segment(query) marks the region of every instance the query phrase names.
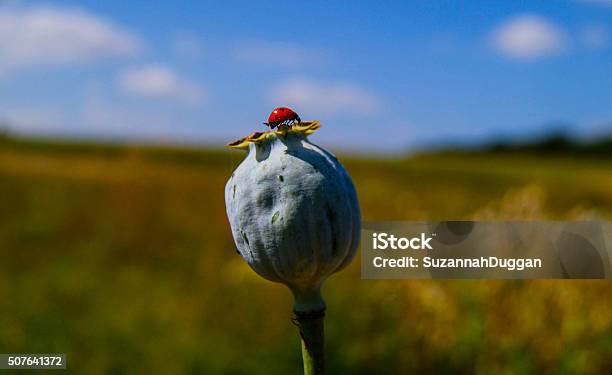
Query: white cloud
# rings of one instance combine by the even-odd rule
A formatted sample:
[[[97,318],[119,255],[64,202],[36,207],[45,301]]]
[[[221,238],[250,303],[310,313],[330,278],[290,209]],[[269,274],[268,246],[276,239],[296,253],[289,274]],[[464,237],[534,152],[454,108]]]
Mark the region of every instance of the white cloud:
[[[565,34],[562,30],[552,23],[541,17],[534,15],[525,14],[515,17],[504,22],[494,31],[493,38],[493,42],[496,49],[501,53],[511,58],[522,60],[532,60],[559,53],[565,48],[566,40]]]
[[[134,96],[163,99],[167,99],[187,104],[195,105],[200,104],[205,101],[206,97],[204,89],[200,85],[180,76],[173,70],[167,66],[154,64],[143,66],[129,68],[120,73],[116,81],[118,88],[125,93]]]
[[[610,38],[608,29],[605,26],[593,24],[588,26],[583,29],[581,35],[581,39],[584,45],[588,48],[598,50],[604,49],[608,44]]]
[[[232,50],[234,57],[238,60],[250,64],[265,66],[287,68],[312,67],[316,67],[328,65],[332,60],[330,55],[322,49],[310,48],[290,43],[266,41],[249,40],[235,44]]]
[[[92,62],[101,59],[113,57],[124,57],[136,55],[142,48],[142,43],[139,38],[109,21],[86,12],[74,9],[36,6],[24,8],[16,7],[0,7],[0,70],[12,70],[24,67],[44,65],[75,64]]]
[[[269,94],[269,99],[276,105],[288,105],[311,112],[333,114],[357,114],[366,115],[374,113],[378,110],[379,104],[377,97],[360,87],[348,82],[323,82],[301,77],[297,77],[284,81],[272,88]]]

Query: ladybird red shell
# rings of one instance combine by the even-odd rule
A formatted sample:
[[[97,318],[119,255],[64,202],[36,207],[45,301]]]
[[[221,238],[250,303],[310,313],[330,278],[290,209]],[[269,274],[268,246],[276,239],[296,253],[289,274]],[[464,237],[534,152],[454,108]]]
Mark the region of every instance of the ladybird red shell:
[[[300,122],[300,118],[294,111],[289,108],[283,107],[278,107],[273,110],[270,114],[266,125],[270,126],[273,128],[283,122],[294,121]]]

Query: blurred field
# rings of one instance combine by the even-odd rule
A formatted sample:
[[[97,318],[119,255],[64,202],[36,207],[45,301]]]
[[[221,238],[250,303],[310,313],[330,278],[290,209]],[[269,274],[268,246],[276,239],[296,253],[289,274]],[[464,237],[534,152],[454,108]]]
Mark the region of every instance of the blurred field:
[[[235,253],[224,211],[223,186],[242,156],[241,152],[188,150],[153,147],[104,146],[0,140],[0,353],[67,353],[69,369],[78,374],[227,373],[294,374],[301,370],[297,330],[291,323],[291,296],[284,287],[259,279]],[[412,372],[503,374],[544,373],[595,374],[608,372],[612,365],[612,283],[601,281],[361,281],[358,258],[349,269],[333,277],[323,290],[328,304],[327,333],[329,373],[385,373]],[[500,153],[492,154],[447,153],[393,160],[341,158],[356,183],[364,220],[423,219],[612,219],[612,161]]]

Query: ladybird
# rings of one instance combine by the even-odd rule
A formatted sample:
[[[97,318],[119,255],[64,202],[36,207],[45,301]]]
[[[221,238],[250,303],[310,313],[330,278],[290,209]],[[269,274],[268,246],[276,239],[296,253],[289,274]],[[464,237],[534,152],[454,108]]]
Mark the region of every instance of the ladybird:
[[[273,110],[269,115],[268,122],[263,123],[273,129],[282,125],[289,126],[295,123],[300,123],[301,121],[300,117],[294,111],[289,108],[283,107],[278,107]]]

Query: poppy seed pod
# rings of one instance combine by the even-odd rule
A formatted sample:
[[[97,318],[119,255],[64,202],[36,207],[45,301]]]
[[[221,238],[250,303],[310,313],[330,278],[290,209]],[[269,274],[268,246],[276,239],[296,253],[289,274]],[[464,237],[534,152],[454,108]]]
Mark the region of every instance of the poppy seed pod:
[[[350,177],[335,156],[308,141],[307,136],[319,128],[318,122],[303,122],[288,128],[264,133],[256,133],[230,144],[230,147],[248,150],[248,154],[231,176],[225,187],[225,198],[227,213],[233,237],[239,253],[254,271],[266,279],[288,285],[295,297],[294,312],[301,313],[324,311],[325,305],[320,294],[320,287],[326,278],[349,264],[357,249],[360,229],[360,214],[356,193]]]

